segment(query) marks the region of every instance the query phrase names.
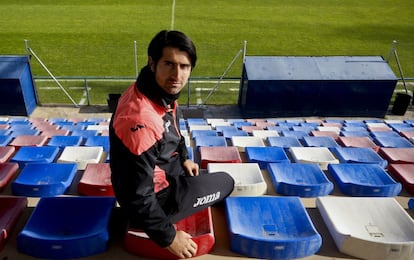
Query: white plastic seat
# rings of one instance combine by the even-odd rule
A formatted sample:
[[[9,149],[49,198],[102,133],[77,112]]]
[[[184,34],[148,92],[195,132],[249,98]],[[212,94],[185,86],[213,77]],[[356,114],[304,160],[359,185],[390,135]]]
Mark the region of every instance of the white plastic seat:
[[[235,186],[231,196],[259,196],[265,194],[267,190],[267,185],[264,179],[258,164],[256,163],[210,163],[206,166],[209,173],[213,172],[222,171],[226,172],[232,176],[235,182]]]
[[[414,258],[414,221],[402,207],[394,198],[383,198],[373,197],[367,198],[357,197],[340,197],[328,196],[316,198],[316,205],[339,251],[346,254],[359,258],[377,260],[410,260]]]
[[[291,147],[289,150],[295,162],[300,163],[317,163],[320,167],[322,170],[326,170],[328,166],[328,164],[335,164],[339,163],[338,158],[337,160],[327,147]]]
[[[94,146],[89,147],[83,146],[67,146],[69,147],[65,147],[58,159],[57,161],[60,162],[73,162],[77,163],[78,167],[78,170],[84,170],[86,167],[88,163],[97,163],[102,162],[103,151],[103,147],[99,146],[93,147]]]

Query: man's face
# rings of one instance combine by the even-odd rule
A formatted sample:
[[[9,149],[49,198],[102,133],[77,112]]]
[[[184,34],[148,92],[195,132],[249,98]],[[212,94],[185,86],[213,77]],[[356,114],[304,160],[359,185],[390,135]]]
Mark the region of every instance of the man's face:
[[[183,89],[187,82],[191,72],[191,62],[187,52],[179,50],[178,48],[170,47],[165,47],[163,50],[163,54],[157,64],[154,64],[150,56],[150,65],[153,72],[155,72],[155,77],[156,81],[161,88],[167,93],[172,94],[177,94]]]

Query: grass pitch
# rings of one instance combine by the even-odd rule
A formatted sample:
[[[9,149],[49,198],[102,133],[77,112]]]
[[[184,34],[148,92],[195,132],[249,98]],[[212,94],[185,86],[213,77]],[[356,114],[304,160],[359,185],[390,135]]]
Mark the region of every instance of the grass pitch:
[[[399,42],[397,49],[405,77],[414,77],[414,2],[410,0],[346,0],[272,0],[253,1],[249,0],[202,0],[198,1],[184,0],[175,0],[174,29],[181,30],[190,36],[196,44],[199,57],[193,76],[218,77],[222,74],[243,45],[247,40],[247,55],[303,55],[307,56],[328,55],[381,55],[386,59],[393,39]],[[146,62],[146,47],[155,33],[163,29],[172,29],[172,1],[158,0],[146,1],[140,0],[130,1],[108,0],[104,1],[84,0],[0,0],[0,54],[26,54],[24,40],[28,40],[30,46],[55,76],[115,76],[134,77],[136,73],[134,54],[134,40],[137,47],[138,67],[141,68]],[[93,102],[103,103],[102,97],[108,91],[117,92],[125,87],[124,83],[109,88],[104,85],[92,85]],[[239,77],[241,73],[241,56],[226,76]],[[46,76],[47,74],[36,62],[32,62],[33,76]],[[234,100],[234,92],[224,91],[219,95],[229,95],[231,99],[224,97],[223,100]],[[389,63],[398,77],[399,75],[394,58]],[[41,93],[42,100],[50,100],[47,93]]]

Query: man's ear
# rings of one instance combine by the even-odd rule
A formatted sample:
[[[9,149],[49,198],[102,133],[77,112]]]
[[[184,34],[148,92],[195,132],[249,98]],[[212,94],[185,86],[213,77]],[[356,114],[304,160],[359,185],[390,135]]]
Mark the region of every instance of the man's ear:
[[[155,72],[155,63],[151,56],[148,56],[148,63],[150,67],[152,72]]]

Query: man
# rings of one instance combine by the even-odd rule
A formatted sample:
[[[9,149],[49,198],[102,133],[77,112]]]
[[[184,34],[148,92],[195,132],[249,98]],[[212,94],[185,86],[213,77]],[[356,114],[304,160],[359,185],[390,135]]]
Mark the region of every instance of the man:
[[[189,159],[184,139],[180,134],[177,113],[177,100],[189,77],[192,70],[195,66],[197,57],[195,47],[191,39],[181,32],[164,30],[158,33],[151,41],[148,48],[148,63],[141,71],[135,83],[130,86],[119,99],[117,108],[112,117],[110,128],[110,163],[112,174],[112,183],[116,197],[120,205],[127,213],[130,227],[143,229],[154,242],[181,258],[193,257],[197,251],[197,245],[186,232],[174,230],[174,223],[196,212],[223,200],[231,193],[234,187],[234,181],[228,173],[221,172],[199,175],[199,166]]]

